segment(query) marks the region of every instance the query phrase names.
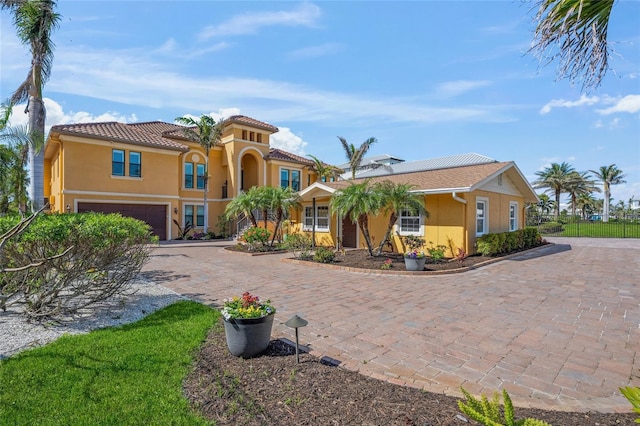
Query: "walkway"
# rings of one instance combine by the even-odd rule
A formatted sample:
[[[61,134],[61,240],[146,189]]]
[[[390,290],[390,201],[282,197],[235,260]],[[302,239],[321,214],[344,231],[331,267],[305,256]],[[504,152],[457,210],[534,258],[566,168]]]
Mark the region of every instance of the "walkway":
[[[556,244],[478,269],[460,274],[436,276],[398,276],[348,272],[280,262],[285,255],[249,256],[225,251],[219,242],[168,243],[155,250],[144,270],[157,282],[189,297],[218,307],[224,298],[250,291],[264,298],[271,298],[278,310],[272,336],[293,339],[294,332],[282,324],[296,313],[310,322],[300,330],[301,343],[309,345],[312,354],[337,359],[341,366],[381,380],[457,396],[461,385],[474,394],[492,394],[494,390],[507,388],[516,405],[569,411],[630,411],[630,405],[618,392],[619,386],[640,385],[640,285],[640,240],[553,238]]]

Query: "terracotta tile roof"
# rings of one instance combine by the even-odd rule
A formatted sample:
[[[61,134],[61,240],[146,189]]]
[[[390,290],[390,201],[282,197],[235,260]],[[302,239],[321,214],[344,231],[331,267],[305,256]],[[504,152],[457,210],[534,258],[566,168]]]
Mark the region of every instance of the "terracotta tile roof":
[[[270,131],[273,133],[280,131],[278,128],[270,124],[246,116],[240,115],[234,115],[226,119],[225,122],[245,124],[250,126],[257,127]]]
[[[114,141],[131,144],[180,151],[188,151],[188,147],[176,141],[160,136],[145,129],[144,126],[131,125],[117,122],[104,122],[100,123],[87,123],[56,125],[51,128],[51,133],[56,133],[69,135],[84,136],[109,141]],[[159,126],[150,126],[154,128]]]
[[[150,122],[146,122],[126,124],[129,126],[143,130],[147,132],[155,134],[159,136],[165,136],[163,135],[183,127],[177,124],[168,123],[160,121],[154,121]]]
[[[306,165],[314,165],[313,161],[304,157],[278,149],[271,148],[269,154],[265,156],[265,159],[270,159],[284,161],[299,163]]]
[[[515,163],[509,162],[494,162],[489,163],[422,171],[382,176],[371,178],[370,181],[374,182],[388,180],[394,183],[405,183],[414,185],[415,190],[433,191],[444,190],[457,190],[468,189],[479,183],[503,169],[507,168]],[[345,188],[352,183],[361,183],[365,179],[356,179],[354,180],[348,180],[323,183],[325,186],[337,189]]]

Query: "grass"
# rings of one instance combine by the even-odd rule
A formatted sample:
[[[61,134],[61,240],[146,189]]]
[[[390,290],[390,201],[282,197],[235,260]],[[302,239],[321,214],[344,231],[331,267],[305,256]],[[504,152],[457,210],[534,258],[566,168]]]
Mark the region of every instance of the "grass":
[[[562,231],[555,233],[545,233],[542,235],[549,235],[567,237],[592,237],[615,238],[640,238],[640,224],[636,223],[610,222],[595,222],[581,221],[569,223],[562,225]]]
[[[181,301],[154,313],[138,322],[119,327],[100,329],[85,335],[64,336],[49,345],[20,353],[0,363],[0,424],[25,425],[72,425],[157,424],[187,425],[209,424],[206,420],[192,411],[182,392],[182,381],[192,367],[194,355],[204,340],[207,332],[217,322],[219,312],[195,302]]]

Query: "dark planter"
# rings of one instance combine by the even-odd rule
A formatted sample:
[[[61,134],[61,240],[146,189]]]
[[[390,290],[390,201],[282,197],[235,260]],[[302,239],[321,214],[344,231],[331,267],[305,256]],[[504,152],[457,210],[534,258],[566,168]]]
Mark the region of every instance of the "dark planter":
[[[273,322],[275,314],[271,314],[264,317],[258,318],[224,320],[225,334],[228,347],[231,353],[235,356],[246,358],[250,358],[259,354],[266,350],[270,341]]]
[[[426,261],[426,257],[418,258],[413,258],[405,257],[404,259],[405,263],[405,267],[407,271],[420,271],[424,270],[425,263]]]

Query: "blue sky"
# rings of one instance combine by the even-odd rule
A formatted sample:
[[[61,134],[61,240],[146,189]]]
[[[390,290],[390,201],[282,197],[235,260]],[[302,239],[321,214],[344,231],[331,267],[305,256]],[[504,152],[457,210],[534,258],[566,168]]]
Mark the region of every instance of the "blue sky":
[[[581,172],[614,163],[627,174],[627,183],[611,188],[614,199],[627,201],[631,196],[640,197],[640,1],[620,0],[614,7],[608,36],[613,48],[611,69],[600,88],[585,95],[566,80],[557,81],[555,63],[544,67],[528,52],[533,30],[531,4],[518,1],[303,2],[133,1],[58,1],[61,25],[53,36],[56,46],[53,73],[45,88],[48,124],[94,121],[138,122],[156,120],[172,122],[177,115],[214,113],[216,117],[243,114],[279,126],[272,145],[303,155],[312,154],[329,163],[340,164],[345,160],[337,135],[357,145],[372,135],[380,141],[371,148],[370,155],[388,154],[412,160],[475,152],[503,161],[513,160],[531,182],[536,172],[553,162],[567,161]],[[5,100],[27,74],[30,56],[17,40],[8,12],[0,13],[0,98]],[[27,122],[19,108],[12,119],[13,125]]]

